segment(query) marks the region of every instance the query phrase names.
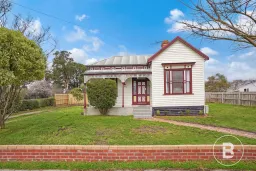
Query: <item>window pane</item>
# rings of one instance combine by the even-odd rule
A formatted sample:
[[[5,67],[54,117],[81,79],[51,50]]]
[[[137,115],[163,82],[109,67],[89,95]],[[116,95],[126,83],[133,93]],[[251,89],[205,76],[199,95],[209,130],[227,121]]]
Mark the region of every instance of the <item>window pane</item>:
[[[138,94],[141,94],[141,86],[138,86]]]
[[[136,83],[136,81],[133,81],[133,94],[136,94],[137,93],[137,89],[135,88],[137,88]]]
[[[165,71],[166,75],[166,92],[168,95],[169,91],[169,71]]]
[[[190,82],[186,82],[186,93],[191,93],[190,90]]]
[[[187,82],[184,82],[184,93],[187,93]]]
[[[142,93],[142,94],[146,94],[146,88],[144,84],[142,87],[141,85]]]
[[[172,72],[173,76],[173,82],[183,82],[183,71],[174,71]]]
[[[190,81],[190,70],[186,70],[186,81]]]
[[[170,85],[169,83],[170,87],[170,93],[172,93],[172,71],[170,71]]]
[[[184,93],[187,93],[186,89],[187,91],[186,86],[186,81],[187,77],[186,73],[187,75],[186,70],[182,73],[184,73],[184,86],[183,90],[184,88]]]
[[[177,83],[176,81],[174,84],[173,82],[173,93],[183,93],[183,83],[181,82]]]

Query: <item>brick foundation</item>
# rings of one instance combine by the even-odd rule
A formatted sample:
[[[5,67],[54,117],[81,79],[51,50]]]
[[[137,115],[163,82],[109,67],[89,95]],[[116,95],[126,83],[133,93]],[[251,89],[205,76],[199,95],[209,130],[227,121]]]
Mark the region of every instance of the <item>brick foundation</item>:
[[[202,160],[214,160],[213,151],[213,145],[172,145],[138,146],[118,146],[76,145],[0,145],[0,161],[86,161],[90,162],[97,161],[153,161],[166,160],[179,161]],[[244,148],[244,154],[242,160],[249,160],[256,161],[256,145],[245,145]],[[235,156],[231,159],[236,160],[242,155],[241,146],[235,146]],[[215,151],[217,158],[222,158],[222,149],[219,145]]]

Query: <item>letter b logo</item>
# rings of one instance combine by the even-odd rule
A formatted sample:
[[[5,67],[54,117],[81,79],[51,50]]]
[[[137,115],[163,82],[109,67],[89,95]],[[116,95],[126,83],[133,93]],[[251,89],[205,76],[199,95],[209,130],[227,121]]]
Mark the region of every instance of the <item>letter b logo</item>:
[[[234,148],[234,145],[231,143],[223,143],[223,158],[225,159],[229,159],[233,158],[234,154],[234,150],[233,152]],[[229,152],[230,155],[228,155]]]
[[[224,166],[233,166],[239,162],[243,157],[244,152],[244,148],[242,142],[236,137],[232,135],[226,135],[219,137],[215,142],[213,146],[213,155],[216,161],[220,164]]]

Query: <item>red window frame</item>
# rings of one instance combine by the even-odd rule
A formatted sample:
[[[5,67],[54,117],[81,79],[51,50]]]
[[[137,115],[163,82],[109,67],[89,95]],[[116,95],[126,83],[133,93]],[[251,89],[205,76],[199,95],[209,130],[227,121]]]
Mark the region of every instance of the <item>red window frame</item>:
[[[192,68],[186,68],[182,69],[164,69],[164,95],[177,95],[182,94],[180,95],[192,94]],[[175,82],[178,83],[182,83],[182,87],[183,91],[182,93],[173,93],[173,82],[174,81],[170,81],[170,75],[170,71],[174,72],[177,71],[184,71],[182,72],[183,74],[183,81],[181,82]],[[184,84],[186,84],[186,82],[189,82],[189,92],[184,93]],[[169,81],[167,80],[169,82],[168,86],[169,92],[167,92],[166,82],[166,72],[169,72],[168,74],[169,76]],[[189,80],[185,77],[187,77],[187,73],[184,78],[184,72],[186,71],[190,71],[189,76],[190,76],[189,81],[186,80]],[[172,90],[170,92],[170,88],[172,87]],[[173,80],[173,73],[172,75],[172,80]],[[172,86],[171,85],[172,83]]]

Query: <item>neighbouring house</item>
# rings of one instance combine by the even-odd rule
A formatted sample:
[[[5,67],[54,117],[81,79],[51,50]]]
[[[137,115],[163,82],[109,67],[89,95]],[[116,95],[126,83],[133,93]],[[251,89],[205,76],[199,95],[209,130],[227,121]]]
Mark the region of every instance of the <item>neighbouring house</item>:
[[[252,82],[245,85],[241,85],[243,86],[238,87],[238,89],[234,91],[243,92],[256,92],[256,82]]]
[[[138,118],[145,118],[150,117],[153,115],[179,115],[190,114],[195,115],[201,113],[207,113],[208,109],[205,103],[205,88],[204,71],[205,61],[210,58],[180,37],[177,37],[169,42],[166,40],[162,42],[160,50],[152,55],[114,56],[87,66],[87,70],[85,73],[84,79],[85,85],[90,79],[97,78],[107,78],[116,79],[118,90],[118,95],[115,106],[109,111],[110,115],[133,115]],[[85,110],[85,114],[90,115],[94,115],[99,114],[99,111],[90,106]]]

